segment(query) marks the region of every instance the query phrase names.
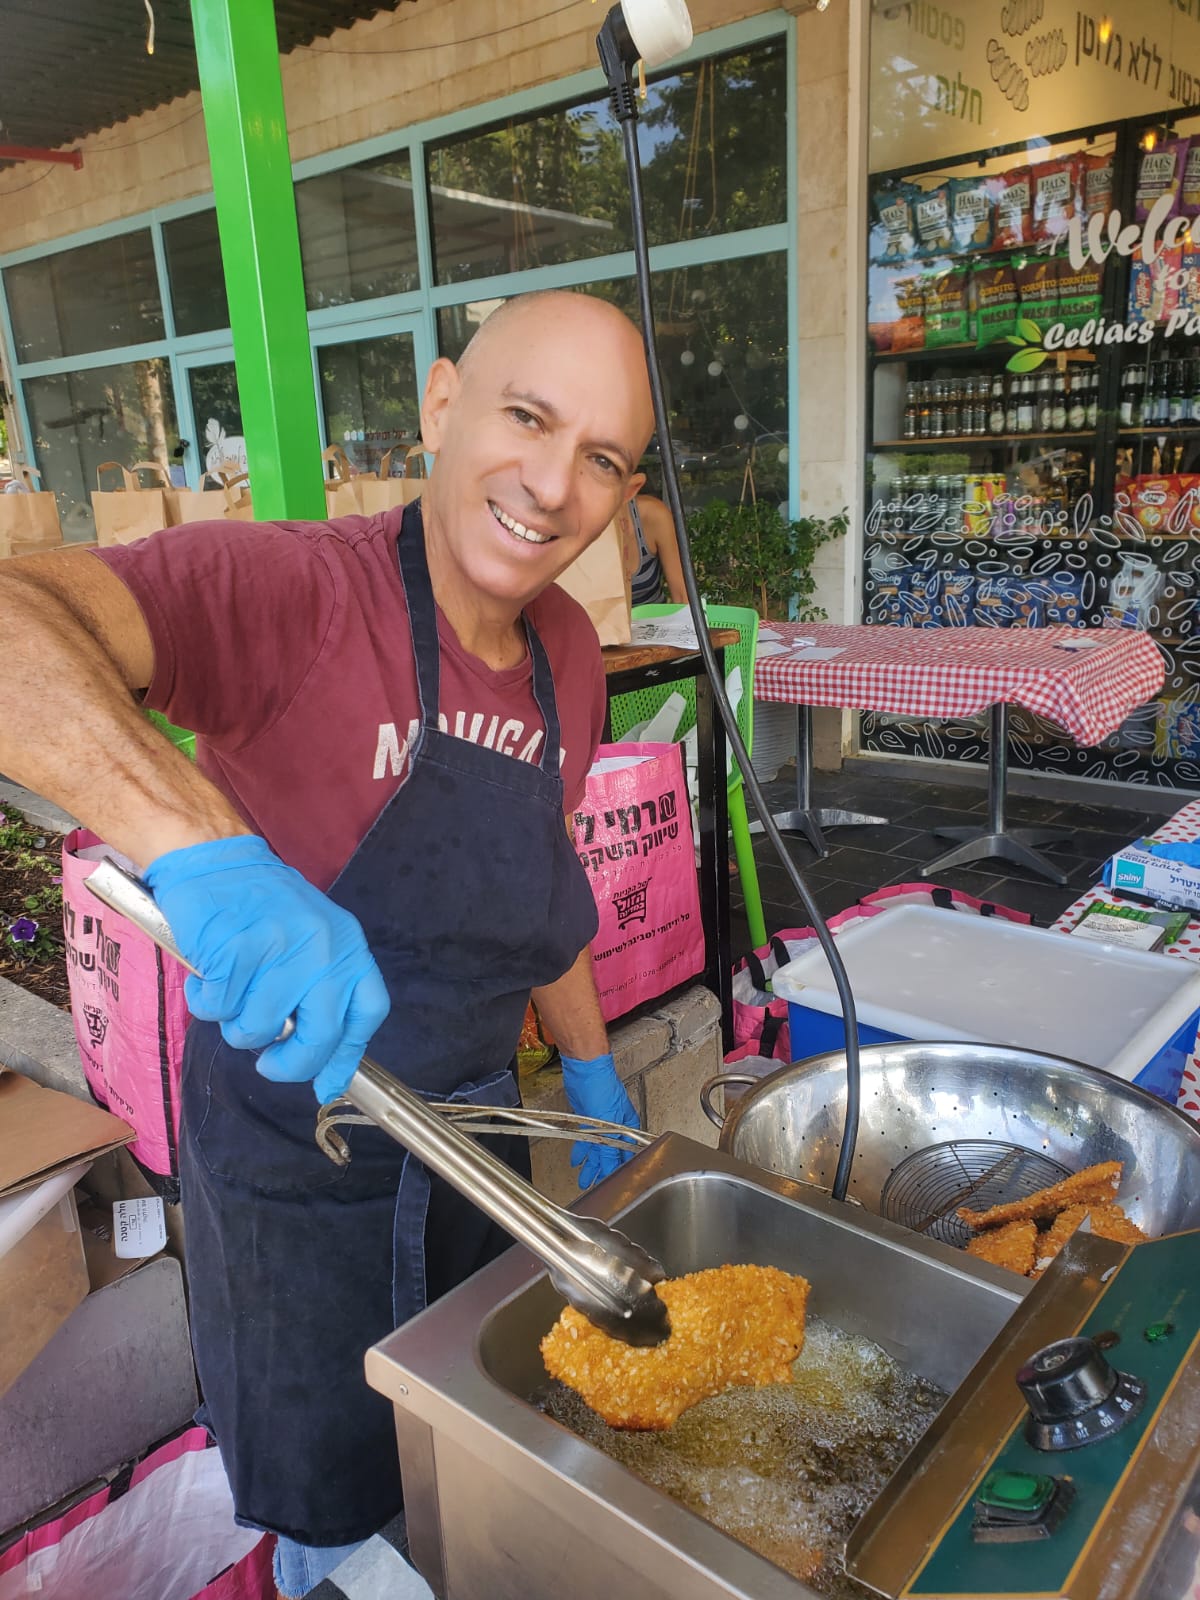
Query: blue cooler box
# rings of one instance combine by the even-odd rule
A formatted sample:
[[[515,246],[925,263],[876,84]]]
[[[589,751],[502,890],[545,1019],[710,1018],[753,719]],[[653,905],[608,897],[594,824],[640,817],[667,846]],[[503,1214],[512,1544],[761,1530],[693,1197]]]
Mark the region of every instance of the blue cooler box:
[[[903,906],[852,926],[837,940],[854,992],[862,1045],[907,1040],[971,1040],[1029,1049],[1104,1069],[1174,1104],[1200,1021],[1200,967],[1179,958],[1106,945],[1009,922],[925,906]],[[845,1048],[841,1009],[825,954],[815,946],[775,973],[772,990],[787,1001],[793,1060]]]

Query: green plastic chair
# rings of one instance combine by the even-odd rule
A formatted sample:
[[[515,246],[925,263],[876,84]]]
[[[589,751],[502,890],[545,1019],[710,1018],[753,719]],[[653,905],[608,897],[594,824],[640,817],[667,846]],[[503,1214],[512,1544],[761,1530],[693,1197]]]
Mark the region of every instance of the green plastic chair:
[[[705,604],[710,628],[737,629],[739,642],[725,647],[726,681],[735,668],[740,669],[742,692],[736,711],[738,728],[748,752],[752,750],[753,716],[753,683],[759,617],[753,609]],[[728,754],[728,813],[752,946],[765,946],[767,937],[745,799],[743,775],[730,750]],[[612,697],[610,712],[612,738],[617,741],[632,727],[651,718],[672,692],[681,692],[686,704],[675,736],[678,743],[696,723],[695,679],[683,680]],[[633,617],[654,618],[670,616],[686,608],[676,604],[650,604],[633,607]]]
[[[195,734],[173,724],[162,714],[146,708],[144,714],[168,739],[190,759],[195,760]]]

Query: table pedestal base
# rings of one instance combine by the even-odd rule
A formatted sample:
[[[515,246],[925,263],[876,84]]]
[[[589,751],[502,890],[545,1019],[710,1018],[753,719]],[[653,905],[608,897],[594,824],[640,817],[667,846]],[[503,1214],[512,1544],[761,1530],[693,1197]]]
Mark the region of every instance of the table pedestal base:
[[[921,868],[921,876],[927,878],[938,872],[977,861],[996,858],[1016,864],[1059,885],[1067,884],[1067,875],[1033,847],[1071,839],[1073,835],[1069,829],[1055,827],[1008,830],[1005,819],[1008,737],[1007,704],[991,707],[991,734],[989,755],[988,822],[985,828],[959,827],[935,828],[935,836],[963,841]]]
[[[796,808],[771,815],[780,832],[797,832],[803,834],[819,857],[827,856],[828,848],[822,830],[830,827],[886,824],[889,819],[836,808],[814,808],[811,804],[812,750],[811,707],[797,706],[798,734],[796,764]],[[750,826],[750,834],[763,834],[763,824],[755,820]]]

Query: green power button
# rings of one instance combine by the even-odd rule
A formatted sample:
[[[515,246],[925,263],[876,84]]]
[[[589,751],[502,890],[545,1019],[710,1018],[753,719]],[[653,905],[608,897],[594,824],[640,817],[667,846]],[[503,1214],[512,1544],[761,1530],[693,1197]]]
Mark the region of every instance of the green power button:
[[[1008,1470],[996,1470],[987,1477],[981,1487],[977,1499],[983,1506],[1032,1516],[1042,1511],[1054,1496],[1056,1483],[1053,1477]]]

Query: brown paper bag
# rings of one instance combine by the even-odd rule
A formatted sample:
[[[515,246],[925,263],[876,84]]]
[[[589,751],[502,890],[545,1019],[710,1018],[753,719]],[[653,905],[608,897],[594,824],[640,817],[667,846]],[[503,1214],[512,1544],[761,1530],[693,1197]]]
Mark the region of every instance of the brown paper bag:
[[[177,523],[175,491],[167,470],[158,462],[141,462],[128,469],[118,462],[104,462],[97,469],[97,489],[91,495],[99,546],[130,543]],[[118,490],[104,490],[101,486],[104,474],[119,471],[124,483]],[[150,487],[143,486],[138,474],[144,474],[150,481]]]
[[[378,476],[362,475],[355,479],[361,508],[364,514],[375,515],[399,506],[405,506],[420,497],[425,484],[425,463],[423,446],[419,443],[405,449],[402,475],[392,476],[391,469],[394,455],[403,445],[386,452],[382,457]]]
[[[593,544],[578,557],[555,581],[584,606],[596,629],[601,645],[629,644],[631,637],[631,599],[630,582],[625,563],[621,537],[617,522],[613,520]]]
[[[0,492],[0,558],[33,554],[61,546],[62,536],[56,497],[52,492],[36,490],[33,481],[41,476],[30,468],[21,472],[22,488]]]
[[[359,487],[362,481],[361,476],[355,475],[348,459],[340,447],[334,444],[322,452],[322,461],[326,464],[325,485],[327,515],[331,518],[362,514],[362,505]]]
[[[252,520],[253,514],[251,509],[247,475],[232,468],[227,471],[222,469],[206,471],[202,476],[200,489],[176,489],[174,495],[176,506],[176,522],[180,524],[220,520]]]

